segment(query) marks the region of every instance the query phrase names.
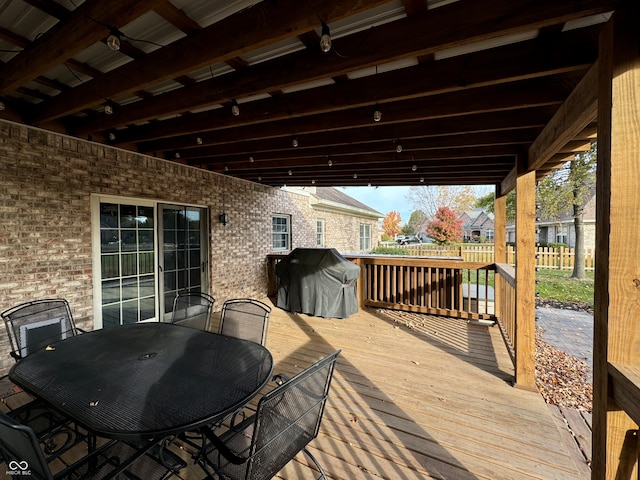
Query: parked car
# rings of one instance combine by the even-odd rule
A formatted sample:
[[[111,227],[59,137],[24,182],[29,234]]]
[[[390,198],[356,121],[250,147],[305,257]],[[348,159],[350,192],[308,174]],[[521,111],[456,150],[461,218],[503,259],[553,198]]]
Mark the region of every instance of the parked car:
[[[398,238],[397,241],[398,244],[403,245],[411,244],[416,243],[422,243],[421,239],[414,235],[410,235],[402,238]]]

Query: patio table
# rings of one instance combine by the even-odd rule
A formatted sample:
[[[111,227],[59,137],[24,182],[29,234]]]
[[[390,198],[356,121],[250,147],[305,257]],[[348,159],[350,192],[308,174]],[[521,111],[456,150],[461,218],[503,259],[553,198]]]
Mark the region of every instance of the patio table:
[[[13,366],[9,375],[11,380],[35,396],[42,399],[99,436],[123,440],[156,439],[197,429],[220,420],[246,403],[264,387],[272,375],[273,359],[268,350],[257,343],[166,323],[140,323],[90,332],[55,343],[45,349],[34,352]]]

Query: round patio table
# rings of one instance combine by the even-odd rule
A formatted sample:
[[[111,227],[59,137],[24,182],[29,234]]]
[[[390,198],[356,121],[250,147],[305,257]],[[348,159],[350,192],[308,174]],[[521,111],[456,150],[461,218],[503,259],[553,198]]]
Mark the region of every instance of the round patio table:
[[[13,366],[9,378],[30,393],[48,403],[99,436],[124,440],[161,438],[217,422],[249,401],[267,384],[273,371],[273,359],[268,350],[257,343],[167,323],[141,323],[94,331],[62,340],[31,354]]]

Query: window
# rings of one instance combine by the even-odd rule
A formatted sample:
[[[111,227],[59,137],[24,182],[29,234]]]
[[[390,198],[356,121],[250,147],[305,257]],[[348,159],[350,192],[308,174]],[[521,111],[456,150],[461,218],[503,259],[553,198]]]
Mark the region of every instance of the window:
[[[324,233],[324,219],[318,219],[317,222],[317,241],[316,245],[319,247],[323,247],[325,246]]]
[[[272,238],[273,250],[276,251],[290,250],[291,244],[290,216],[286,215],[273,215],[272,220]]]
[[[564,226],[558,226],[556,232],[556,242],[559,243],[568,243],[567,241],[568,227]]]
[[[485,240],[493,240],[494,238],[494,230],[490,229],[487,229],[486,231],[486,235]]]
[[[371,225],[367,224],[360,224],[360,251],[369,251],[371,248]]]

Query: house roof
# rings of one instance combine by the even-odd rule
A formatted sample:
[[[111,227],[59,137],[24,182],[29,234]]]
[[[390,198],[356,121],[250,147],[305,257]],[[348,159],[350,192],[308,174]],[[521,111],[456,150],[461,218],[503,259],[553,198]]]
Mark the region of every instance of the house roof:
[[[503,184],[508,188],[517,155],[527,152],[527,169],[542,175],[588,146],[595,133],[596,92],[593,83],[599,31],[619,2],[612,0],[585,0],[574,2],[513,0],[505,2],[434,0],[281,0],[274,2],[251,0],[78,0],[70,1],[0,0],[0,118],[22,122],[268,185],[468,185]],[[329,27],[333,46],[324,54],[319,46],[323,23]],[[580,113],[575,110],[570,95],[579,96]],[[383,114],[379,122],[372,119],[375,109]],[[119,42],[119,51],[109,48]]]

